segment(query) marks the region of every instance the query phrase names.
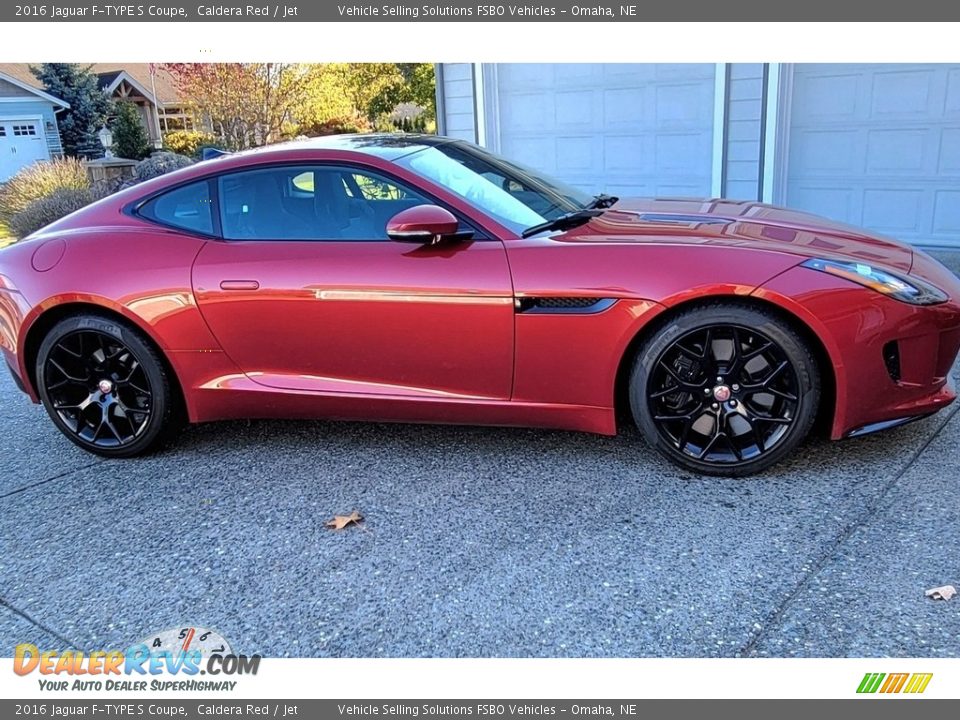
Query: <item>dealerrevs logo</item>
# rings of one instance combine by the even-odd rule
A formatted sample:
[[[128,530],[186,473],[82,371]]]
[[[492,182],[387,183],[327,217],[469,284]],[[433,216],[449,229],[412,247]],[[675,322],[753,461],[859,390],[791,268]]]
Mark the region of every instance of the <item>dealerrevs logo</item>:
[[[43,650],[34,644],[22,643],[15,648],[13,668],[16,675],[27,676],[37,672],[40,689],[56,691],[83,690],[133,691],[143,690],[210,691],[232,691],[238,682],[223,677],[257,674],[262,656],[235,654],[226,640],[216,632],[197,627],[183,627],[157,633],[123,650]],[[158,676],[178,676],[182,679],[163,679]],[[201,680],[195,676],[216,676]]]

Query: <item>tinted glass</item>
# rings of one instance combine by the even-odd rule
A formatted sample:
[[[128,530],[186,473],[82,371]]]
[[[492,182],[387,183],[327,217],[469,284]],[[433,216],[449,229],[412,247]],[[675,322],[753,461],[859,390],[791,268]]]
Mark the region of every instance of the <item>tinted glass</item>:
[[[219,178],[220,210],[223,235],[228,240],[387,240],[386,224],[392,216],[404,209],[430,202],[427,198],[391,179],[358,169],[330,166],[286,166],[229,174]]]
[[[143,215],[166,225],[206,234],[213,234],[213,214],[208,181],[204,180],[199,182],[177,188],[155,198],[147,203],[140,211]]]

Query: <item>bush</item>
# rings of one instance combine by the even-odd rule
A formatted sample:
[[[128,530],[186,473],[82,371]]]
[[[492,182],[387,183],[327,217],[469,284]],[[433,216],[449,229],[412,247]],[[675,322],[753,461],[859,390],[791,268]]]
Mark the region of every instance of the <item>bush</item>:
[[[346,117],[332,119],[316,125],[304,125],[300,127],[300,133],[307,136],[321,136],[339,134],[349,134],[370,132],[373,128],[372,124],[364,118],[357,116],[348,116]]]
[[[63,158],[45,162],[39,162],[22,169],[0,188],[0,224],[8,226],[13,231],[11,220],[16,214],[23,211],[33,201],[46,197],[61,189],[89,190],[89,181],[86,171],[78,160],[71,158]]]
[[[89,204],[94,199],[90,190],[85,188],[59,188],[50,194],[34,200],[13,216],[9,222],[10,229],[14,236],[23,238],[53,222]]]
[[[135,160],[142,160],[150,155],[151,147],[147,131],[143,123],[141,113],[134,103],[127,101],[121,101],[115,104],[116,115],[111,124],[111,128],[114,140],[113,149],[117,157]]]
[[[153,153],[150,157],[138,163],[134,169],[134,176],[139,183],[194,164],[192,159],[183,155],[162,151]]]
[[[177,130],[166,133],[163,138],[164,150],[181,155],[199,159],[203,147],[221,147],[215,136],[210,133],[197,130]]]

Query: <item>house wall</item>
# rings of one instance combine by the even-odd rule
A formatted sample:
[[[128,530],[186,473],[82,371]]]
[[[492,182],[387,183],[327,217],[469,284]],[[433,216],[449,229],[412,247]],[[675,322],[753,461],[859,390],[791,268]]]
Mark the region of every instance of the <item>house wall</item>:
[[[0,98],[22,97],[29,98],[36,97],[35,95],[27,90],[0,78]]]
[[[473,65],[469,63],[444,63],[441,70],[442,79],[439,88],[443,113],[441,128],[444,135],[473,142],[477,141],[475,107]]]
[[[729,66],[726,115],[727,120],[725,158],[725,181],[722,193],[725,197],[742,200],[756,200],[760,198],[760,184],[762,156],[761,148],[764,88],[764,66],[759,63],[734,63]]]
[[[18,98],[10,100],[6,99],[0,103],[0,117],[31,117],[42,116],[44,132],[47,146],[52,157],[62,154],[62,148],[54,106],[49,102],[35,96]]]

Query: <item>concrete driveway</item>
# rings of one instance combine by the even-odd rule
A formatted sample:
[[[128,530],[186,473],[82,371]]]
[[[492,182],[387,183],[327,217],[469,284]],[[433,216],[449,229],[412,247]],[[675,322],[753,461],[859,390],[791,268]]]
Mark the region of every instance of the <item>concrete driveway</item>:
[[[0,407],[4,407],[0,461],[0,650],[7,655],[18,642],[87,649],[123,647],[154,631],[191,623],[219,630],[239,652],[291,656],[960,656],[960,598],[939,603],[923,597],[926,588],[960,581],[960,417],[955,406],[934,417],[887,433],[840,443],[812,442],[770,474],[743,480],[689,477],[652,454],[632,430],[611,439],[562,432],[313,422],[214,424],[190,429],[172,449],[140,461],[103,461],[76,450],[4,376],[0,381]],[[366,527],[336,533],[323,528],[324,519],[355,509],[367,516]]]

